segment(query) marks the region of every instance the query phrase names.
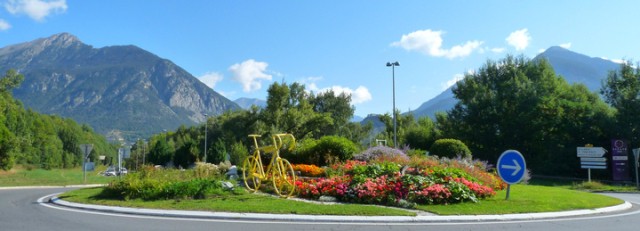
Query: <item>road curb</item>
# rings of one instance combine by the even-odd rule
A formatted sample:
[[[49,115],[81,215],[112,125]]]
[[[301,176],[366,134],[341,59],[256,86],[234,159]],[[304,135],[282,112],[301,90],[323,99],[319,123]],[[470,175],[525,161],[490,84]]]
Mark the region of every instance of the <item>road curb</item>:
[[[60,188],[84,188],[99,187],[106,186],[103,184],[90,184],[88,185],[74,185],[54,186],[18,186],[4,187],[0,187],[0,190],[12,190],[31,189],[41,189]]]
[[[149,216],[180,218],[226,220],[239,220],[260,221],[283,222],[329,222],[352,223],[427,223],[450,222],[485,222],[508,221],[531,220],[547,219],[591,215],[618,212],[632,208],[632,204],[626,201],[622,204],[604,208],[554,212],[519,214],[493,215],[475,215],[453,216],[421,215],[412,217],[408,216],[351,216],[278,214],[248,213],[215,212],[199,211],[169,210],[163,210],[96,205],[83,204],[65,201],[56,197],[57,193],[49,198],[50,203],[69,208],[108,213]]]

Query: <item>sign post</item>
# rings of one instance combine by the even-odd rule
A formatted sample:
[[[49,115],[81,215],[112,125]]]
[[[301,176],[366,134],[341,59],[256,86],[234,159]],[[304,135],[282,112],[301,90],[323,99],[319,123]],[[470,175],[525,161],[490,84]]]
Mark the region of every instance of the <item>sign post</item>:
[[[502,180],[508,184],[507,188],[506,199],[504,200],[508,200],[510,196],[510,188],[511,184],[515,184],[521,181],[525,174],[526,170],[526,163],[524,158],[522,154],[515,150],[507,150],[501,154],[497,162],[497,169],[498,173]]]
[[[613,181],[631,181],[630,177],[628,163],[628,144],[625,140],[614,139],[612,142],[612,149],[611,147]]]
[[[86,169],[87,171],[86,160],[87,160],[89,155],[91,152],[93,147],[92,144],[81,144],[80,147],[83,153],[83,162],[82,166],[83,170],[83,176],[84,180],[83,181],[85,185],[86,183]]]
[[[635,165],[636,181],[637,188],[640,189],[640,182],[638,176],[639,176],[638,172],[640,152],[640,148],[635,148],[637,149],[633,149],[634,159]]]
[[[603,155],[608,151],[601,147],[577,147],[577,157],[580,157],[581,165],[581,169],[588,169],[588,182],[591,182],[591,169],[607,169],[607,164],[606,159]]]

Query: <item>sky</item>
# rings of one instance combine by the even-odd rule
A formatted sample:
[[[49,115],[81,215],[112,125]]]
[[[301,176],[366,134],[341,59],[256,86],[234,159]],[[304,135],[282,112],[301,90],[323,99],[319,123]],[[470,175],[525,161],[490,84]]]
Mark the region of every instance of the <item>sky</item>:
[[[310,92],[318,93],[330,90],[351,94],[356,116],[390,113],[393,109],[394,87],[396,108],[402,112],[416,109],[423,103],[435,97],[464,76],[480,68],[489,60],[497,61],[509,55],[522,55],[531,58],[552,46],[560,46],[585,55],[610,59],[639,61],[640,52],[640,32],[638,28],[640,1],[550,0],[522,1],[430,1],[326,0],[318,1],[172,0],[152,1],[108,0],[0,0],[0,47],[26,42],[64,32],[73,34],[83,42],[96,48],[119,45],[134,45],[175,63],[232,101],[240,97],[266,99],[268,86],[275,82],[303,83]],[[384,64],[397,61],[401,65],[391,68]]]

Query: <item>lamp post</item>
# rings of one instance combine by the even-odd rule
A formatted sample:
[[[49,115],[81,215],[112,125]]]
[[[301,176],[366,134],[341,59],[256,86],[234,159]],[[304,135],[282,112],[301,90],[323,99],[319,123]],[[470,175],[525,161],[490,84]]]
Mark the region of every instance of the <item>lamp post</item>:
[[[397,121],[395,112],[396,108],[395,103],[395,66],[399,66],[399,62],[395,61],[396,62],[387,62],[386,65],[388,67],[392,67],[392,72],[393,100],[393,108],[392,112],[393,118],[394,140],[394,148],[397,148]]]
[[[143,168],[146,163],[145,160],[146,162],[146,147],[147,143],[146,139],[141,140],[143,141],[143,166]]]
[[[205,118],[205,134],[204,151],[204,159],[203,157],[205,164],[207,161],[207,144],[208,128],[207,129],[208,121],[208,114],[204,114]]]

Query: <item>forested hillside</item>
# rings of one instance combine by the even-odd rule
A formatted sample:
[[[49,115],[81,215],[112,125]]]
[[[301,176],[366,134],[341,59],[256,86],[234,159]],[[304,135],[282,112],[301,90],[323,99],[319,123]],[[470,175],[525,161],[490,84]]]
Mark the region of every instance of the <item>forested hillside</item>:
[[[13,98],[11,90],[19,85],[24,80],[24,76],[13,70],[9,70],[0,79],[0,168],[6,170],[13,168],[17,163],[33,167],[49,169],[54,168],[70,168],[82,165],[82,155],[79,145],[87,143],[94,145],[90,157],[90,161],[97,161],[100,155],[106,156],[108,161],[117,155],[115,147],[109,144],[104,137],[95,133],[92,128],[87,125],[79,125],[73,120],[53,115],[43,115],[30,110],[26,110],[21,102]]]

